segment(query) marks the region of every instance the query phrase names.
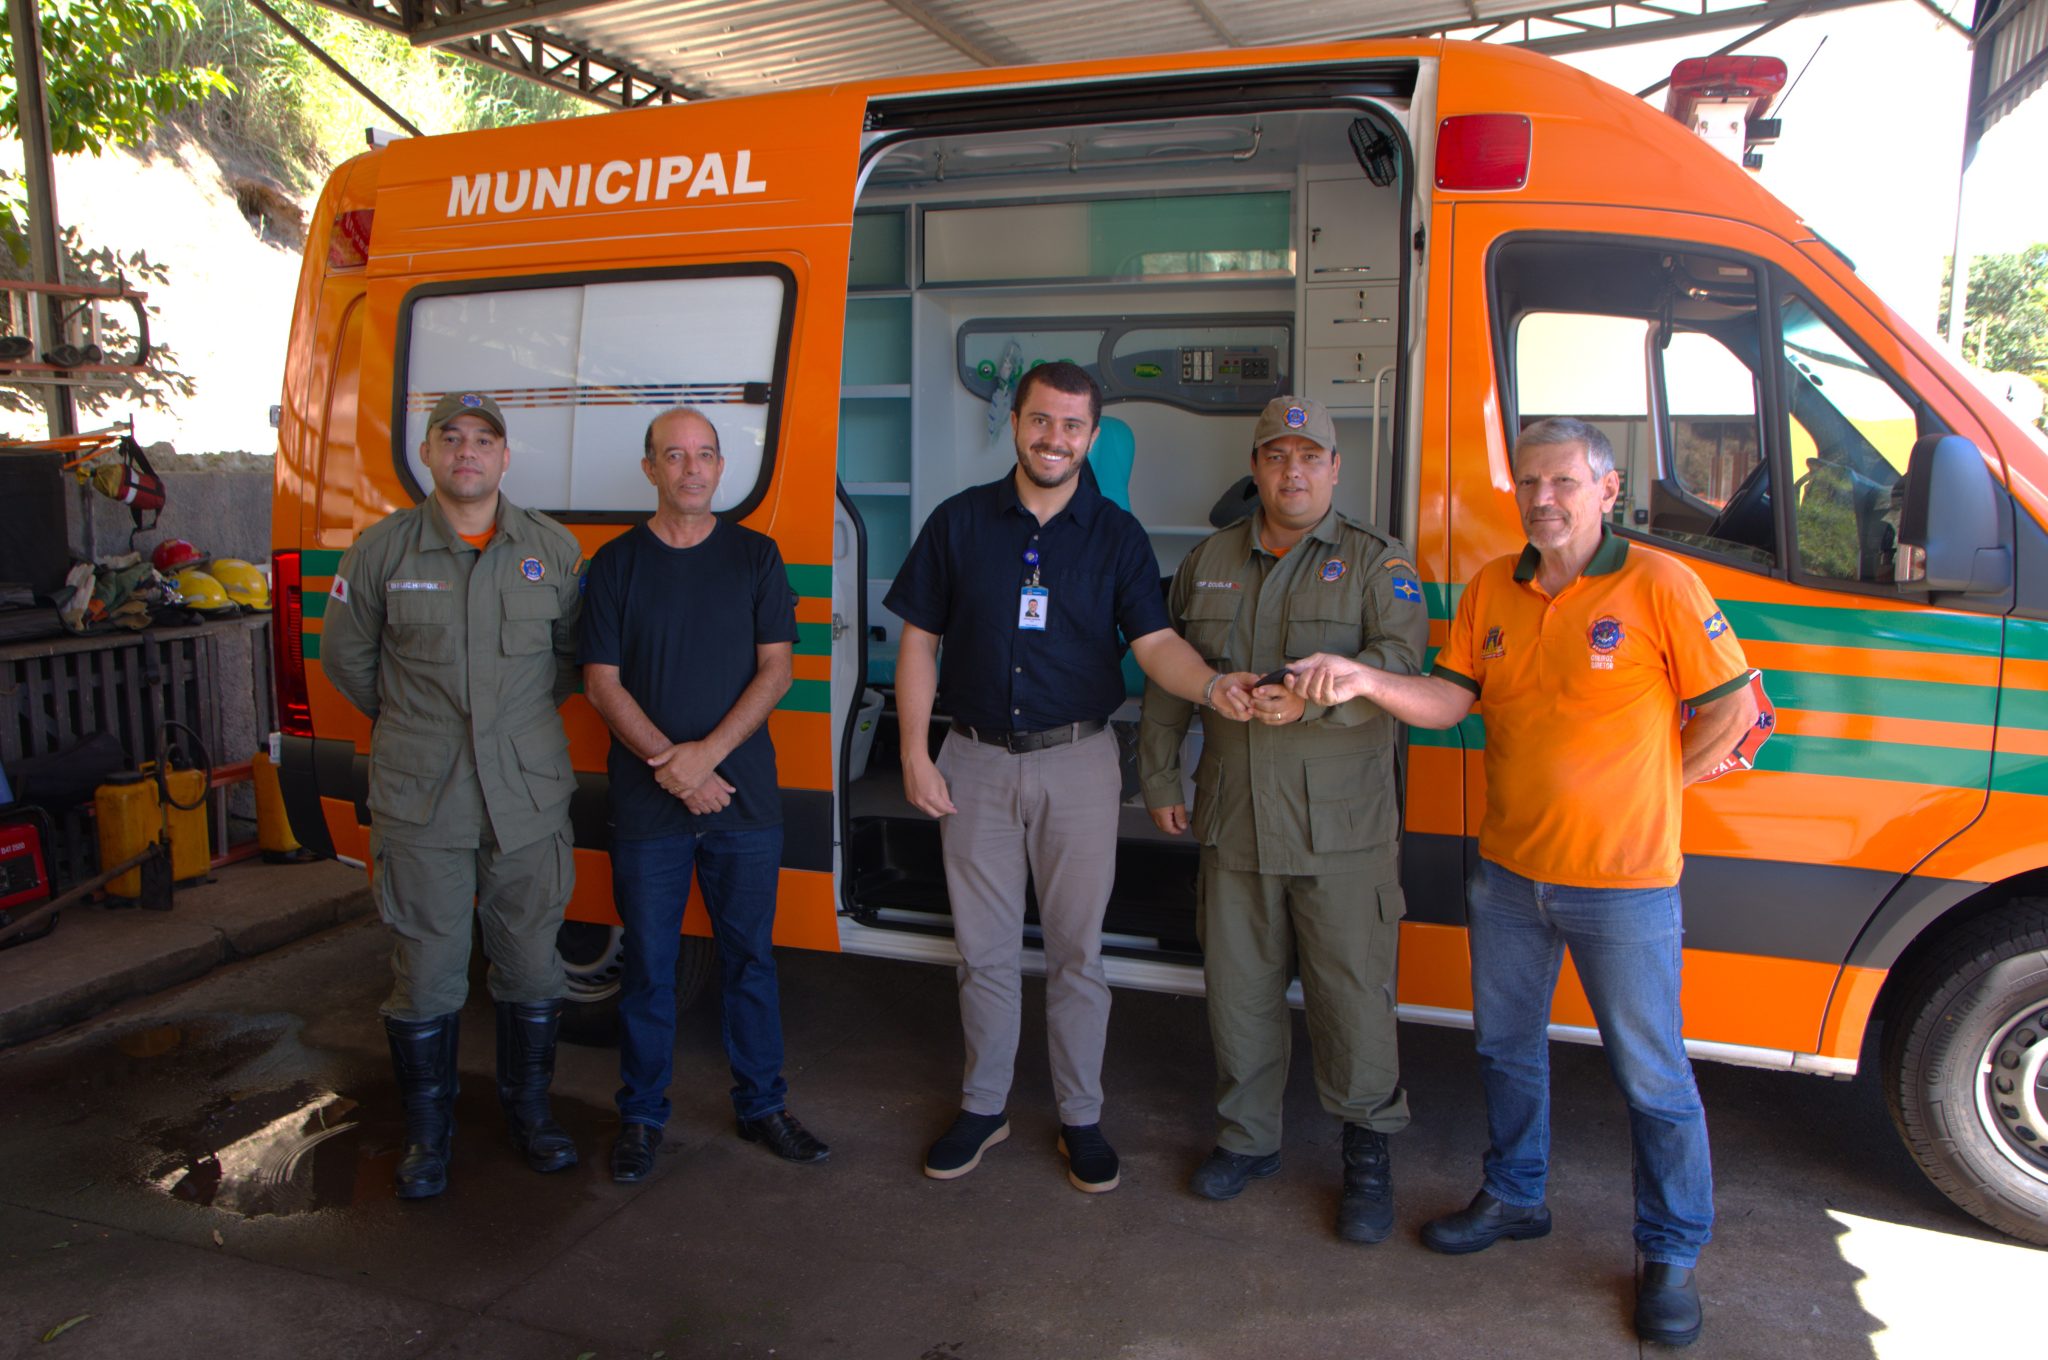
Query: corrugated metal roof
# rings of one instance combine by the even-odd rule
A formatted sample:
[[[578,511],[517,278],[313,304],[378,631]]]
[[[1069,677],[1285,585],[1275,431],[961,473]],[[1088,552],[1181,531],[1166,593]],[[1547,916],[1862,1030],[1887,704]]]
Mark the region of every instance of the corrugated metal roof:
[[[437,45],[617,106],[850,82],[1107,58],[1396,36],[1464,37],[1560,52],[1675,36],[1755,28],[1872,0],[1321,0],[905,0],[316,0],[426,45]],[[2048,0],[2006,0],[2013,10],[2002,47],[2014,72],[2025,72],[2041,52]],[[2040,78],[2035,71],[2000,96],[2015,104]]]
[[[2048,80],[2048,0],[2006,0],[1980,6],[1977,25],[1978,47],[1973,61],[1972,134],[1978,136],[2001,118],[2011,113]]]

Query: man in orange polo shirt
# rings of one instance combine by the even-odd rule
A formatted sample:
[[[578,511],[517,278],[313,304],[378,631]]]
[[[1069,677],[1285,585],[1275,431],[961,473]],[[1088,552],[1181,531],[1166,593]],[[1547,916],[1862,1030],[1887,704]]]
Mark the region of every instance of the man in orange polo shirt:
[[[1544,1197],[1549,1144],[1547,1026],[1563,950],[1569,946],[1630,1114],[1636,1173],[1636,1240],[1642,1261],[1634,1325],[1642,1338],[1683,1346],[1698,1337],[1702,1320],[1693,1271],[1712,1224],[1712,1185],[1705,1119],[1681,1036],[1680,791],[1716,767],[1756,717],[1747,663],[1722,612],[1694,573],[1674,557],[1636,550],[1605,524],[1621,487],[1608,438],[1584,421],[1551,418],[1525,429],[1514,450],[1513,476],[1528,547],[1484,566],[1464,592],[1446,644],[1427,676],[1390,675],[1345,657],[1319,655],[1297,663],[1287,683],[1309,701],[1329,706],[1362,695],[1414,727],[1451,728],[1479,704],[1486,724],[1487,803],[1469,897],[1474,1023],[1490,1126],[1483,1185],[1468,1207],[1425,1224],[1424,1245],[1454,1255],[1550,1232]],[[1681,725],[1681,704],[1696,711]]]

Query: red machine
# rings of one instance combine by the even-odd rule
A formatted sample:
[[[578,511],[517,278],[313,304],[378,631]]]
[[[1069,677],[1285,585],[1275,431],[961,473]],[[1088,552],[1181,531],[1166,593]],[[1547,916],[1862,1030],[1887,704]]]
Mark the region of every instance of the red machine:
[[[13,924],[21,909],[49,900],[52,888],[46,849],[53,835],[47,816],[38,809],[19,808],[0,813],[0,931]],[[48,934],[58,919],[54,913],[46,917],[40,929],[25,932],[0,942],[0,949]]]

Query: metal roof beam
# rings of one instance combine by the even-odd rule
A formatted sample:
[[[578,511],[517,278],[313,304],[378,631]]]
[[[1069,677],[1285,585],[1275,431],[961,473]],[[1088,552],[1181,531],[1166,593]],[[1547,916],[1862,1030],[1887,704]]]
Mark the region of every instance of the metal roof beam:
[[[415,0],[377,0],[311,0],[319,6],[400,34],[410,34],[410,20],[406,11],[414,7]]]
[[[960,52],[984,67],[994,67],[1017,63],[1014,58],[1008,61],[966,38],[950,25],[934,16],[921,4],[913,0],[883,0],[890,6]]]
[[[606,107],[626,108],[699,99],[707,96],[668,75],[607,56],[590,45],[538,27],[494,29],[442,42],[440,49],[516,74]],[[437,0],[313,0],[318,5],[411,38],[415,24],[429,14]]]
[[[1701,12],[1672,18],[1670,9],[1625,3],[1615,6],[1616,10],[1655,13],[1663,17],[1543,38],[1526,37],[1511,44],[1551,56],[1739,28],[1862,6],[1878,0],[1764,0],[1757,4],[1707,11],[1702,4]],[[1594,11],[1593,5],[1562,5],[1514,16],[1510,23],[1520,23],[1526,36],[1530,22],[1547,22],[1584,27],[1584,19],[1563,16],[1581,16]],[[1458,36],[1461,31],[1438,27],[1417,32],[1415,36]]]
[[[536,27],[478,34],[442,45],[443,49],[578,96],[603,106],[623,109],[696,100],[707,96],[664,75],[608,56],[585,44]]]
[[[514,0],[510,3],[480,4],[470,0],[431,0],[426,7],[430,17],[408,34],[414,46],[439,46],[491,32],[530,27],[540,20],[618,4],[624,0]]]
[[[1204,23],[1220,40],[1226,46],[1235,48],[1243,45],[1239,39],[1231,32],[1216,13],[1212,5],[1205,0],[1186,0],[1190,7],[1194,10]],[[1475,0],[1468,0],[1469,4]]]

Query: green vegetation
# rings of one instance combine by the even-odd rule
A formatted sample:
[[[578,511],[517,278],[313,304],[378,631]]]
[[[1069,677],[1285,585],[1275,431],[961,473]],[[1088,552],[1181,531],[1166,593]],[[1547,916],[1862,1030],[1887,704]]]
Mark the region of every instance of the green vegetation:
[[[131,51],[136,45],[190,32],[202,17],[193,0],[46,0],[41,9],[51,145],[58,154],[93,154],[142,144],[165,119],[229,88],[220,71],[203,63],[164,64],[133,61]],[[110,387],[79,394],[79,405],[96,412],[119,400],[165,410],[172,399],[193,392],[191,378],[176,368],[176,354],[157,345],[147,370]],[[103,247],[90,247],[68,227],[59,234],[66,275],[71,280],[161,282],[164,272],[138,251],[123,256]],[[0,173],[0,277],[27,278],[29,256],[26,191],[20,176]],[[11,31],[0,25],[0,131],[19,137],[20,115]],[[103,344],[113,354],[129,349],[133,342],[117,308],[110,309]],[[40,408],[29,389],[0,387],[0,410],[24,414]]]
[[[1989,371],[2025,374],[2048,393],[2048,243],[2037,243],[2014,253],[1972,257],[1961,350],[1970,361]],[[1947,281],[1949,262],[1944,260],[1941,295],[1942,333],[1946,335],[1950,293]]]
[[[57,154],[96,154],[140,147],[159,132],[194,136],[238,175],[274,179],[293,195],[314,192],[334,165],[364,149],[364,129],[389,120],[246,0],[41,0],[51,142]],[[512,74],[436,51],[414,49],[403,37],[297,0],[274,0],[294,25],[422,130],[437,133],[573,116],[596,106]],[[126,403],[165,411],[194,388],[170,349],[157,345],[144,372],[77,396],[88,412]],[[165,272],[139,251],[121,254],[88,243],[67,226],[61,240],[67,280],[162,284]],[[27,204],[21,178],[0,172],[0,278],[28,278]],[[0,23],[0,135],[20,135],[11,36]],[[40,408],[30,389],[0,385],[0,411],[30,413]],[[133,344],[114,307],[104,343],[109,354],[127,351]]]
[[[41,6],[51,144],[57,154],[97,154],[116,147],[139,147],[163,119],[229,87],[219,71],[203,63],[135,63],[128,54],[134,45],[192,32],[201,15],[193,0],[77,0]],[[0,174],[0,242],[18,266],[28,259],[25,192],[18,177]],[[19,137],[20,116],[11,31],[0,24],[0,129]]]
[[[149,70],[210,69],[223,73],[228,89],[177,115],[176,121],[216,149],[256,160],[294,192],[314,191],[333,166],[364,149],[364,130],[390,121],[246,0],[182,0],[196,5],[198,24],[165,28],[129,50],[136,67]],[[518,76],[440,51],[417,49],[394,33],[298,0],[273,0],[280,12],[349,71],[426,133],[441,133],[574,116],[596,110],[593,104]]]

